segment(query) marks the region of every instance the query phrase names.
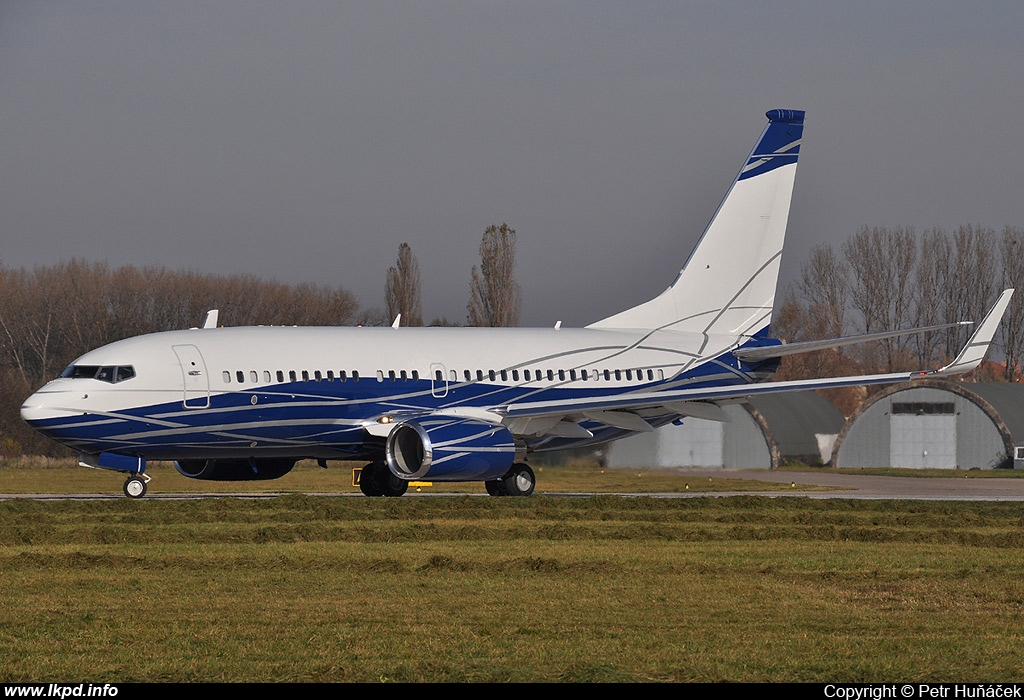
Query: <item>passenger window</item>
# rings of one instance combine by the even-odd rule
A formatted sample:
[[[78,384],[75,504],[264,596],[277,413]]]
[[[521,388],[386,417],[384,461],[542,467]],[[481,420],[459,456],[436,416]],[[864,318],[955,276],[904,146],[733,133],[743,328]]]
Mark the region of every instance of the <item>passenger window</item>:
[[[530,370],[526,369],[525,371],[524,369],[524,380],[526,381],[530,381],[531,379],[531,374]]]
[[[355,370],[352,373],[353,382],[354,381],[358,382],[360,378],[359,372]]]
[[[435,381],[439,382],[443,381],[443,375],[441,370],[437,369],[436,371],[435,369]]]
[[[289,378],[291,382],[296,382],[297,380],[297,375],[295,370],[290,370],[289,373]]]
[[[549,381],[553,381],[554,377],[553,370],[549,369],[547,371],[547,378]]]
[[[231,382],[231,378],[230,371],[225,370],[222,374],[224,383],[228,384]]]
[[[519,381],[519,374],[518,370],[512,370],[512,377],[513,381]]]
[[[284,372],[281,370],[277,370],[276,374],[277,380],[280,384],[284,382]]]
[[[243,371],[236,371],[236,378],[239,384],[240,383],[244,383],[245,379]]]
[[[396,374],[394,370],[389,370],[388,373],[388,377],[390,381],[394,382],[396,379]]]
[[[495,371],[492,369],[488,371],[488,376],[490,381],[495,381],[496,377]]]
[[[272,380],[271,376],[271,372],[268,370],[264,370],[263,373],[263,379],[264,383],[270,383]]]
[[[571,369],[570,372],[570,379],[573,381],[577,380],[576,379],[576,373],[575,369]]]
[[[327,379],[330,383],[334,381],[334,375],[333,370],[328,370],[327,373]]]
[[[310,376],[308,370],[302,370],[302,379],[304,382],[308,382],[310,380]]]
[[[400,377],[402,381],[406,381],[408,380],[407,371],[405,370],[401,370],[400,373]]]
[[[605,381],[610,381],[610,371],[606,368],[603,373]]]
[[[418,370],[412,370],[412,378],[414,381],[418,381],[420,377],[419,378],[419,374]]]
[[[314,375],[315,381],[319,382],[322,381],[322,374],[320,370],[315,370]]]
[[[502,381],[507,381],[508,379],[508,374],[507,370],[501,370],[500,373]]]
[[[258,375],[257,371],[253,370],[251,370],[249,374],[250,374],[250,380],[253,384],[258,382]]]
[[[339,372],[339,378],[342,382],[346,382],[347,380],[346,371],[343,370]]]
[[[560,381],[564,381],[565,379],[565,371],[561,369],[559,370],[558,371],[558,376]]]
[[[384,380],[384,374],[383,370],[377,370],[376,374],[378,383],[379,382],[383,382]]]

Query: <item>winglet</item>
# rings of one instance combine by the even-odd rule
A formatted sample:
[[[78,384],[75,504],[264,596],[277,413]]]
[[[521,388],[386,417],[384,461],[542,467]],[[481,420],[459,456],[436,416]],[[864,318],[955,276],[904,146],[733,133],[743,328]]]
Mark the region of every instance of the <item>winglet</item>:
[[[1001,294],[984,319],[978,326],[975,332],[954,361],[942,368],[925,374],[930,375],[948,376],[965,373],[977,368],[983,360],[992,341],[999,324],[1007,308],[1014,291],[1013,289],[1006,289]]]

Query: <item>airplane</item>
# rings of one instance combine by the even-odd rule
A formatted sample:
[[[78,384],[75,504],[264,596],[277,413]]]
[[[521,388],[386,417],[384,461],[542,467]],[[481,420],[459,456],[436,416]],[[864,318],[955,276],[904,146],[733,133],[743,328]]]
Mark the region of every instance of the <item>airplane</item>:
[[[805,118],[803,110],[777,109],[766,112],[768,123],[674,282],[657,297],[581,328],[428,328],[384,327],[217,327],[217,313],[212,310],[201,328],[155,333],[118,341],[86,353],[25,401],[20,414],[31,427],[78,452],[81,465],[125,472],[124,494],[137,499],[145,495],[150,477],[145,472],[147,460],[171,460],[183,476],[203,480],[247,481],[280,478],[300,460],[365,460],[358,483],[366,496],[402,496],[411,481],[481,481],[493,496],[529,496],[537,481],[526,459],[532,453],[604,443],[691,417],[727,421],[722,405],[765,393],[888,383],[967,372],[981,363],[1014,290],[1004,291],[954,362],[936,370],[766,383],[784,355],[914,332],[923,329],[787,344],[768,335]]]

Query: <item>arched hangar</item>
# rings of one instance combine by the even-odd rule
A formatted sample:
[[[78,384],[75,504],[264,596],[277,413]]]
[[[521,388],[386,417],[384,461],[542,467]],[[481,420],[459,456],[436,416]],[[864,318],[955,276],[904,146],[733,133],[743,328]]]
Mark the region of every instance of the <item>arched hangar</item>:
[[[829,402],[811,391],[754,397],[744,404],[727,404],[722,407],[730,422],[719,422],[689,417],[677,424],[667,425],[652,432],[636,435],[611,443],[606,451],[606,465],[613,467],[659,467],[776,468],[794,459],[809,464],[817,464],[827,460],[831,452],[831,446],[843,425],[843,415]]]
[[[889,467],[963,469],[979,468],[988,469],[1013,467],[1016,445],[1024,444],[1024,385],[1005,383],[966,383],[937,380],[923,380],[907,384],[895,385],[871,397],[850,417],[836,441],[831,462],[835,467]]]

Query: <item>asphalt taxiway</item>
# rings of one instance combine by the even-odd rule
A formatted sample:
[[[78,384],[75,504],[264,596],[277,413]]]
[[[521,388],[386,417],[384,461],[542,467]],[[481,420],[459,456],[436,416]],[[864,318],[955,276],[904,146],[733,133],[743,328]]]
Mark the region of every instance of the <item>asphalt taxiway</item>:
[[[666,493],[619,493],[614,495],[671,498],[720,497],[761,495],[772,497],[800,497],[816,499],[870,499],[984,501],[1024,501],[1024,478],[967,478],[963,472],[952,472],[950,477],[879,476],[817,471],[785,471],[676,468],[675,472],[696,481],[706,479],[738,479],[771,483],[763,490],[723,491],[690,491]],[[45,500],[84,500],[124,498],[121,493],[96,493],[92,494],[0,494],[0,500],[22,499]],[[145,499],[272,498],[282,494],[276,493],[238,493],[148,494]],[[439,489],[430,492],[406,494],[405,498],[477,495],[486,496],[482,488],[479,494],[451,494]],[[311,493],[307,495],[334,497],[364,497],[356,492],[340,493]],[[550,496],[571,497],[598,495],[593,492],[545,494]],[[824,490],[804,491],[801,486],[820,487]]]

